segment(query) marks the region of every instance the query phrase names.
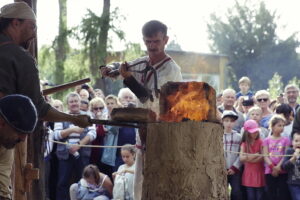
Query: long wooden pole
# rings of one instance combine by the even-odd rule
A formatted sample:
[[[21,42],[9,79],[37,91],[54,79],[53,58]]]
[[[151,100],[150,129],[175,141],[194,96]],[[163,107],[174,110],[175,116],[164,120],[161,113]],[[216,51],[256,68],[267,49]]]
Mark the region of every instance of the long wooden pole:
[[[90,82],[90,78],[87,78],[79,80],[64,84],[56,86],[51,88],[45,89],[43,90],[43,94],[44,96],[58,92],[64,90],[74,87],[78,85],[84,84],[85,83]]]

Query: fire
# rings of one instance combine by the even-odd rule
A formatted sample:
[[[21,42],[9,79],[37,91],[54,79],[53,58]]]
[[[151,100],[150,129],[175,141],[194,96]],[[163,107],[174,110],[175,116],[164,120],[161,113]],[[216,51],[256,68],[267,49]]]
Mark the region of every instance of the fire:
[[[167,112],[161,115],[160,119],[163,121],[174,122],[180,122],[185,119],[200,121],[207,120],[210,107],[209,101],[208,100],[206,91],[203,87],[204,83],[202,82],[190,82],[188,83],[184,83],[180,86],[176,92],[170,94],[166,97],[168,108]]]

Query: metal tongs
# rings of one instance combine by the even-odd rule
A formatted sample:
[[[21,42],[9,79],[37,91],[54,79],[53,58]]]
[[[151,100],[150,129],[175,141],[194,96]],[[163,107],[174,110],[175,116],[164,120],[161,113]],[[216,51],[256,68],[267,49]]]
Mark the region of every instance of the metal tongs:
[[[99,124],[111,126],[116,126],[127,127],[136,128],[140,128],[140,124],[144,124],[140,122],[125,122],[115,121],[105,120],[95,119],[89,118],[89,122],[92,124]]]
[[[144,87],[148,90],[150,91],[149,97],[152,102],[154,100],[152,94],[151,95],[151,90],[147,87],[146,82],[147,84],[146,80],[148,72],[150,71],[153,73],[154,77],[154,90],[156,98],[160,97],[159,96],[160,91],[158,88],[158,81],[156,69],[152,66],[151,66],[149,62],[145,60],[132,64],[129,65],[129,64],[125,62],[125,63],[127,66],[127,70],[131,72],[141,73],[143,77],[144,83]],[[142,70],[131,70],[129,69],[137,65],[141,64],[144,63],[146,64],[146,67]],[[116,76],[120,74],[119,69],[115,69],[108,73],[108,75],[111,75]],[[117,67],[118,68],[120,66],[114,65],[115,68]],[[105,66],[100,66],[100,68],[103,67]]]

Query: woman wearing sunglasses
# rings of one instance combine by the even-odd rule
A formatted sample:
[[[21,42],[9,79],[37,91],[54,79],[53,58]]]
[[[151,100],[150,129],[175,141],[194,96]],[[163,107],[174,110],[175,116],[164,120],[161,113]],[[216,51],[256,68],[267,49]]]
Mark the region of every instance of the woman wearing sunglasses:
[[[103,119],[103,120],[107,119],[107,115],[105,111],[106,109],[106,105],[103,99],[98,97],[94,97],[90,102],[90,111],[92,115],[92,118],[99,119]],[[97,124],[96,127],[96,131],[97,135],[96,139],[92,142],[92,145],[103,145],[104,143],[105,131],[103,125],[99,124]],[[90,164],[94,164],[98,166],[100,169],[100,159],[102,155],[102,149],[100,148],[92,148],[92,150],[90,160]]]
[[[264,90],[260,90],[255,93],[255,99],[256,103],[262,110],[262,117],[260,121],[260,126],[265,127],[263,128],[268,128],[269,124],[269,121],[273,114],[269,107],[270,103],[270,95],[268,91]]]

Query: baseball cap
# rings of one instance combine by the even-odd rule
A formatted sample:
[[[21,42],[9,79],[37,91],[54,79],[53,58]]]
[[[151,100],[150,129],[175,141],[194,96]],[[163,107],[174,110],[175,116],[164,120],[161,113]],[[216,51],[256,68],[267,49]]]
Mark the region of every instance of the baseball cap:
[[[27,3],[23,2],[14,2],[16,3],[7,4],[2,7],[0,11],[0,17],[5,18],[12,18],[23,19],[27,19],[36,20],[36,16],[32,9],[32,8],[29,7]]]
[[[244,130],[249,132],[250,133],[254,133],[258,131],[259,131],[259,127],[258,123],[254,120],[247,120],[244,124]]]
[[[22,95],[14,94],[12,95],[8,95],[0,99],[0,114],[9,125],[13,128],[22,133],[28,134],[33,132],[37,123],[37,112],[35,107],[31,100],[27,97]]]
[[[238,118],[238,117],[237,113],[231,110],[224,110],[222,114],[222,119],[226,117],[230,117],[235,119],[233,120],[237,120]]]

